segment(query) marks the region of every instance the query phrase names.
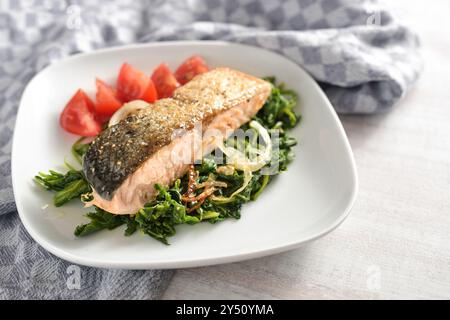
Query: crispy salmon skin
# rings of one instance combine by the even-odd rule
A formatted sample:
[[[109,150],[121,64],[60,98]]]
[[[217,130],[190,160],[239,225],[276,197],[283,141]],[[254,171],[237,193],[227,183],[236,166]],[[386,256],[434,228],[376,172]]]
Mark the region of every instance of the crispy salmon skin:
[[[92,143],[83,159],[83,169],[86,177],[93,189],[94,200],[89,203],[95,205],[109,212],[119,214],[133,214],[155,196],[154,184],[170,185],[173,181],[186,173],[190,164],[173,158],[174,151],[193,148],[190,144],[194,135],[194,129],[198,124],[202,124],[202,131],[213,129],[223,133],[223,139],[227,138],[225,131],[237,129],[251,119],[263,105],[271,91],[271,83],[229,68],[217,68],[197,76],[189,82],[175,91],[173,97],[159,100],[155,103],[102,132]],[[183,135],[176,134],[182,129]]]

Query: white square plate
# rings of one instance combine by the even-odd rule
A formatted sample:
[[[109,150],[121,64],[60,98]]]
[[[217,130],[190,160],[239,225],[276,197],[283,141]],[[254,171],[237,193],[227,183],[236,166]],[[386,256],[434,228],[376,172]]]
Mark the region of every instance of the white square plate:
[[[114,48],[75,56],[51,65],[34,77],[23,94],[15,128],[12,158],[12,175],[15,197],[20,218],[28,231],[37,242],[53,254],[74,263],[99,267],[137,269],[190,267],[230,262],[263,256],[291,249],[323,235],[337,227],[348,214],[357,194],[357,175],[351,149],[342,126],[328,99],[313,79],[297,65],[282,56],[259,48],[223,42],[163,42]],[[93,95],[95,87],[94,80],[97,76],[112,83],[122,63],[127,62],[149,73],[163,60],[173,68],[192,54],[201,54],[210,66],[229,66],[256,76],[275,76],[300,94],[298,110],[303,116],[301,124],[291,133],[300,141],[295,150],[296,158],[287,171],[275,179],[257,201],[244,205],[241,219],[225,221],[215,225],[205,223],[192,226],[178,226],[176,236],[170,238],[171,245],[167,246],[139,232],[130,237],[123,237],[123,227],[110,231],[103,231],[84,238],[76,238],[73,234],[75,226],[88,220],[82,215],[88,210],[82,208],[80,202],[74,201],[61,208],[52,206],[52,194],[35,185],[32,180],[37,172],[52,169],[60,169],[65,157],[70,158],[70,147],[77,137],[64,132],[58,125],[58,117],[65,104],[78,87]]]

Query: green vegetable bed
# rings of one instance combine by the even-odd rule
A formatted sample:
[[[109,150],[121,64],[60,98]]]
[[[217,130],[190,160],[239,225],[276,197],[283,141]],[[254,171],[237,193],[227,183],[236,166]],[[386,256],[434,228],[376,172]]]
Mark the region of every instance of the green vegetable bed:
[[[236,169],[225,164],[216,164],[215,153],[203,159],[202,163],[194,166],[190,169],[191,180],[189,174],[177,180],[171,188],[165,188],[159,185],[154,186],[159,191],[156,199],[146,205],[133,215],[115,215],[107,212],[97,207],[91,212],[86,215],[89,221],[76,227],[75,236],[85,236],[104,229],[110,230],[126,224],[125,235],[130,236],[138,230],[168,245],[167,238],[175,234],[177,224],[196,224],[202,222],[216,223],[229,218],[240,219],[242,204],[257,199],[266,187],[276,175],[286,170],[293,157],[292,147],[298,142],[288,134],[288,130],[294,127],[299,123],[300,117],[294,111],[298,99],[296,93],[285,88],[283,84],[276,85],[274,77],[265,78],[273,84],[271,95],[257,115],[253,119],[263,126],[272,135],[277,137],[275,143],[277,147],[271,154],[271,164],[276,163],[276,166],[267,165],[261,169],[250,173]],[[90,200],[92,191],[82,172],[67,164],[69,170],[64,174],[51,170],[47,173],[39,173],[34,180],[48,190],[54,191],[54,205],[58,207],[73,199]],[[226,144],[234,147],[240,143],[243,150],[264,148],[257,139],[250,139],[239,141],[230,138]],[[80,162],[89,145],[81,139],[72,146],[72,152],[75,158]],[[193,184],[198,186],[207,185],[211,180],[213,184],[226,187],[192,189]],[[247,130],[251,129],[247,123],[242,129]]]

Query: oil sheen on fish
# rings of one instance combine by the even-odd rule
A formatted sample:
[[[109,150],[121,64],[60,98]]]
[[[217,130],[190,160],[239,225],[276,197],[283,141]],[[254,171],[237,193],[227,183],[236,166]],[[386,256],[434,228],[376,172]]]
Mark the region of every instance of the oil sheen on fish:
[[[146,203],[155,197],[154,183],[168,186],[187,172],[190,163],[212,148],[213,141],[204,140],[200,145],[193,142],[198,134],[213,130],[220,133],[222,139],[226,139],[230,132],[248,122],[264,104],[270,94],[271,86],[268,82],[229,68],[217,68],[197,76],[189,82],[175,91],[172,98],[162,99],[135,114],[130,116],[102,132],[92,143],[83,160],[83,169],[86,177],[93,189],[93,199],[89,204],[97,206],[109,212],[117,214],[131,214],[136,212]]]

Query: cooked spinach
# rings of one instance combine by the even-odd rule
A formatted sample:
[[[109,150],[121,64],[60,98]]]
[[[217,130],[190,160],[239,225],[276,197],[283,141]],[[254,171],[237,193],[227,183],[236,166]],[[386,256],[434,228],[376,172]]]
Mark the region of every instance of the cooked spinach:
[[[70,167],[68,172],[64,174],[51,170],[47,173],[40,172],[34,179],[37,183],[47,189],[47,190],[56,191],[53,199],[55,207],[59,207],[70,201],[92,191],[89,185],[85,179],[81,171],[78,171]]]
[[[129,217],[122,215],[114,215],[103,210],[95,206],[95,212],[90,212],[86,215],[91,221],[88,223],[77,226],[74,232],[75,236],[84,236],[100,230],[106,229],[110,230],[114,229],[119,226],[128,222]]]
[[[271,129],[277,126],[277,122],[281,122],[281,127],[284,129],[292,128],[296,126],[300,119],[300,116],[295,113],[294,109],[298,102],[298,97],[296,92],[290,89],[286,89],[283,83],[277,85],[275,77],[267,77],[264,79],[272,83],[272,91],[270,96],[255,118],[266,128]]]
[[[82,137],[76,141],[73,145],[71,149],[72,154],[79,164],[82,164],[82,158],[83,156],[87,151],[89,147],[90,143],[83,143],[87,140],[86,139],[85,137]]]

